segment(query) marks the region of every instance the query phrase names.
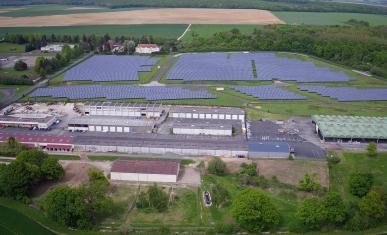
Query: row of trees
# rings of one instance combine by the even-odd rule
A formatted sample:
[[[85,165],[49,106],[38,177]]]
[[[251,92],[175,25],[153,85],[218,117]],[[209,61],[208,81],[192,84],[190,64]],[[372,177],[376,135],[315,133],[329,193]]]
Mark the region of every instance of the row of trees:
[[[44,181],[51,180],[56,180],[64,176],[64,171],[62,167],[58,162],[57,159],[51,158],[45,153],[36,149],[22,151],[17,155],[16,160],[7,165],[0,164],[0,195],[14,199],[27,201],[33,187]]]
[[[206,38],[199,37],[195,32],[192,33],[193,39],[188,42],[183,42],[178,45],[179,51],[244,51],[248,50],[255,51],[284,51],[302,53],[308,54],[361,70],[365,70],[382,77],[387,77],[387,26],[372,27],[362,26],[313,26],[303,25],[299,26],[285,25],[271,25],[259,29],[255,29],[253,33],[249,34],[242,34],[238,29],[234,29],[228,32],[215,33],[212,37]]]
[[[353,12],[362,13],[385,14],[387,13],[386,8],[377,6],[358,4],[344,3],[325,1],[297,0],[298,1],[288,0],[215,0],[197,0],[193,1],[187,0],[150,0],[146,1],[138,0],[117,0],[113,1],[103,0],[14,0],[10,2],[6,1],[0,3],[4,5],[20,5],[43,4],[53,4],[92,5],[96,5],[105,7],[116,8],[145,7],[168,7],[177,8],[181,7],[196,8],[240,8],[263,9],[277,11],[297,11],[330,12]]]

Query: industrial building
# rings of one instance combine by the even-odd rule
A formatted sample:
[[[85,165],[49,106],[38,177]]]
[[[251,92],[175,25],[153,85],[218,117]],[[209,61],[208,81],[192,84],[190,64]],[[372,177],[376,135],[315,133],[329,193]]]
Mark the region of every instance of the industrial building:
[[[141,54],[150,54],[155,52],[159,52],[161,48],[156,44],[138,44],[135,49],[135,52]]]
[[[312,121],[315,125],[315,131],[323,141],[354,141],[361,142],[374,141],[378,143],[387,141],[387,117],[376,117],[354,116],[347,116],[325,115],[312,115]]]
[[[48,129],[55,123],[56,119],[56,117],[48,115],[38,115],[28,114],[30,115],[26,115],[12,116],[6,115],[0,116],[0,126],[3,127],[10,127],[27,128]]]
[[[87,102],[89,103],[77,104],[77,108],[85,115],[94,115],[115,116],[138,117],[157,118],[161,117],[164,112],[164,107],[160,104],[136,104],[124,103],[102,102]]]
[[[7,132],[5,133],[0,133],[0,142],[6,142],[9,138],[13,137],[19,142],[23,144],[28,147],[45,149],[51,151],[61,151],[66,152],[73,151],[74,147],[74,139],[72,136],[56,135],[34,134],[29,134],[15,133]]]
[[[179,106],[172,106],[169,112],[169,117],[178,118],[201,119],[205,119],[228,120],[236,120],[245,121],[245,110],[237,108],[216,107],[211,107]]]
[[[225,120],[211,120],[189,119],[180,119],[175,121],[173,125],[172,132],[173,134],[196,135],[204,135],[225,136],[233,136],[233,128],[232,124]]]
[[[157,160],[117,160],[112,164],[110,176],[111,180],[129,181],[142,182],[155,182],[172,183],[176,183],[178,178],[180,168],[180,164],[178,161],[164,160],[163,161]]]
[[[150,119],[140,118],[142,117],[136,118],[121,116],[84,116],[80,117],[72,118],[68,123],[68,130],[73,132],[78,131],[83,132],[87,131],[96,132],[126,132],[124,133],[132,132],[151,133],[153,128],[155,127],[155,121]]]
[[[251,158],[277,159],[281,158],[282,159],[286,159],[289,157],[290,153],[290,148],[288,144],[284,142],[259,142],[249,141],[248,146],[248,157]]]

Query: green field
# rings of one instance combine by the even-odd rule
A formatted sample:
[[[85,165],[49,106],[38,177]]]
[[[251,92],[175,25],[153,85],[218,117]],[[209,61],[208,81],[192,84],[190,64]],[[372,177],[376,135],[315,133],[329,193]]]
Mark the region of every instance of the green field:
[[[338,13],[304,12],[273,12],[275,16],[276,16],[288,24],[300,24],[323,25],[345,25],[345,22],[351,19],[361,20],[369,22],[371,26],[383,25],[387,25],[387,16],[385,15],[364,14],[356,13]]]
[[[10,208],[5,207],[0,205],[0,234],[5,234],[9,235],[14,234],[19,234],[24,235],[31,234],[48,235],[55,234],[29,218],[15,210]]]
[[[25,45],[14,44],[12,43],[8,43],[2,42],[4,43],[0,43],[0,54],[2,55],[6,54],[6,55],[10,54],[14,54],[21,53],[25,52]]]
[[[264,27],[261,25],[191,25],[190,29],[187,32],[183,38],[183,43],[184,41],[188,42],[191,41],[193,36],[202,37],[207,38],[218,32],[226,32],[236,28],[237,29],[242,33],[252,33],[256,27],[257,28]]]
[[[27,17],[38,16],[61,15],[71,14],[84,13],[93,13],[104,12],[121,11],[135,9],[137,8],[122,8],[114,9],[99,7],[87,7],[82,8],[82,6],[75,6],[53,5],[27,5],[29,6],[15,7],[4,7],[0,8],[3,11],[0,16],[13,17]]]
[[[100,36],[104,36],[107,32],[111,37],[128,36],[140,37],[144,35],[151,35],[154,37],[158,37],[169,38],[174,39],[179,37],[183,33],[187,26],[183,24],[159,24],[145,24],[143,25],[95,25],[73,26],[61,26],[39,27],[0,27],[0,35],[5,35],[6,33],[15,34],[44,34],[49,35],[53,34],[60,35],[89,35],[94,34]]]
[[[377,157],[373,158],[368,157],[363,153],[355,153],[345,152],[339,154],[341,161],[339,164],[333,166],[330,172],[330,184],[331,190],[339,192],[347,200],[354,199],[355,197],[349,193],[349,180],[351,173],[362,172],[372,173],[374,176],[374,186],[380,186],[387,187],[387,153],[379,153]]]
[[[60,160],[80,160],[80,157],[77,155],[61,155],[53,154],[49,154],[49,157],[54,158]]]

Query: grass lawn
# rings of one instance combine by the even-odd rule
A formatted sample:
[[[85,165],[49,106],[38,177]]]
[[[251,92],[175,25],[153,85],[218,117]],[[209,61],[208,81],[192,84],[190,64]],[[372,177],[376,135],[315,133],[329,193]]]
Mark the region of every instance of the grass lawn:
[[[349,189],[349,181],[351,173],[362,172],[368,172],[374,174],[374,185],[387,187],[387,153],[379,153],[376,158],[372,158],[368,157],[365,153],[357,153],[345,152],[339,153],[340,159],[341,157],[341,162],[331,168],[330,173],[330,186],[331,190],[339,192],[346,200],[356,198],[350,194]]]
[[[184,41],[182,42],[190,42],[192,39],[194,35],[201,37],[207,38],[218,32],[224,32],[229,31],[235,28],[239,30],[242,33],[252,33],[256,27],[257,28],[264,27],[261,25],[191,25],[190,29],[189,30],[185,35],[182,40]]]
[[[145,35],[151,35],[154,37],[160,37],[174,39],[179,37],[184,31],[188,25],[182,24],[143,24],[139,25],[106,25],[64,26],[35,27],[0,27],[0,35],[5,35],[6,33],[13,34],[44,34],[49,35],[53,34],[60,35],[90,35],[94,34],[98,36],[102,36],[108,34],[112,37],[128,36],[141,37]]]
[[[20,78],[22,75],[33,76],[37,75],[33,68],[28,69],[24,71],[17,71],[12,68],[3,68],[1,69],[0,70],[0,75],[5,76],[3,77]]]
[[[28,235],[26,234],[31,234],[50,235],[55,233],[50,231],[34,221],[15,210],[4,206],[0,206],[0,234],[23,234]]]
[[[49,157],[54,158],[60,160],[80,160],[80,157],[77,155],[63,155],[49,154]]]
[[[369,22],[371,26],[383,25],[387,25],[387,16],[383,15],[366,14],[354,13],[329,13],[323,12],[325,13],[319,12],[292,12],[286,11],[288,12],[273,12],[275,16],[276,16],[288,24],[300,24],[323,25],[345,25],[345,22],[351,19],[361,20]]]
[[[89,155],[87,156],[89,160],[96,161],[114,161],[122,157],[114,156],[105,156],[93,155]]]
[[[11,43],[7,43],[3,42],[4,43],[0,43],[0,54],[14,54],[21,53],[25,52],[25,45],[15,44]]]

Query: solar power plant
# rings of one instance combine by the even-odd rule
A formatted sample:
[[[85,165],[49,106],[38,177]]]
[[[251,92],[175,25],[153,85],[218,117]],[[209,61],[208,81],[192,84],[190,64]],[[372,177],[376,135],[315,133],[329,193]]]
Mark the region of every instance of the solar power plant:
[[[232,87],[232,89],[250,96],[264,100],[302,100],[307,99],[307,97],[288,91],[272,85],[265,85],[263,86],[236,86]]]
[[[334,87],[324,86],[304,85],[300,85],[299,89],[319,94],[320,95],[336,99],[339,101],[387,101],[387,88],[366,88],[368,89],[349,87]]]
[[[197,80],[218,81],[236,81],[255,80],[252,69],[252,64],[247,57],[236,56],[241,53],[203,53],[185,54],[181,55],[174,66],[173,66],[166,79],[169,80],[180,80],[193,81]]]
[[[64,81],[94,81],[98,82],[117,81],[139,80],[138,72],[147,72],[151,71],[152,66],[156,64],[159,60],[146,56],[126,56],[104,55],[98,55],[91,58],[70,69],[64,76]]]
[[[212,53],[199,53],[185,54],[181,55],[167,77],[168,80],[202,81],[202,80],[215,81],[269,81],[274,79],[279,80],[293,80],[299,82],[346,82],[354,79],[341,72],[336,72],[332,71],[327,68],[319,67],[315,66],[312,62],[304,61],[293,58],[287,58],[277,57],[273,52],[234,53],[214,52]],[[256,65],[255,66],[257,77],[254,77],[253,68],[252,64]]]
[[[149,86],[145,87],[141,86],[125,85],[112,85],[108,86],[100,85],[77,85],[75,86],[52,87],[44,88],[39,88],[31,94],[31,97],[42,97],[65,98],[76,100],[77,99],[82,99],[105,98],[110,100],[119,99],[136,99],[157,100],[166,100],[189,99],[210,99],[217,98],[207,91],[194,91],[187,89],[176,87],[171,87]]]

